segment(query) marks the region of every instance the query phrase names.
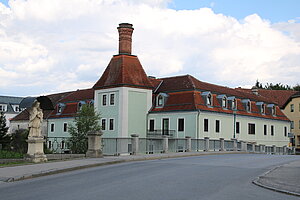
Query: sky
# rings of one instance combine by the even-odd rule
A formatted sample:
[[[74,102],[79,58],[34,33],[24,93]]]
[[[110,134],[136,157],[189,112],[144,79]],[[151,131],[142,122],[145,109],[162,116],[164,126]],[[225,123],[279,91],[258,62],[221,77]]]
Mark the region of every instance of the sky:
[[[293,86],[300,83],[300,1],[296,0],[195,0],[49,0],[0,0],[0,95],[23,96],[33,96],[89,88],[99,79],[110,60],[118,51],[118,35],[117,28],[118,24],[123,22],[132,23],[134,28],[133,39],[133,54],[138,56],[147,74],[159,78],[189,74],[202,81],[229,87],[252,87],[258,79],[262,83],[281,83]]]

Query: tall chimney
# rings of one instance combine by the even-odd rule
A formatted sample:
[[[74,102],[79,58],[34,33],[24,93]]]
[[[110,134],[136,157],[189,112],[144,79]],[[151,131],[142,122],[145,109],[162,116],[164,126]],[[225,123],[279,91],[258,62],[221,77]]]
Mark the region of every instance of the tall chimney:
[[[126,23],[121,23],[118,28],[119,36],[119,54],[126,54],[131,55],[132,45],[132,35],[134,28],[133,29],[132,24]]]

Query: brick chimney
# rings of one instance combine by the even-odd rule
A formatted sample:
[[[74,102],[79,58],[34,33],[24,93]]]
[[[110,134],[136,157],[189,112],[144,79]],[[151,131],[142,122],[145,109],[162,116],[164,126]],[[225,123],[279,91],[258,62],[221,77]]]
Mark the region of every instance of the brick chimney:
[[[132,45],[132,35],[134,28],[133,29],[132,24],[126,23],[121,23],[118,28],[119,36],[119,54],[124,54],[131,55]]]

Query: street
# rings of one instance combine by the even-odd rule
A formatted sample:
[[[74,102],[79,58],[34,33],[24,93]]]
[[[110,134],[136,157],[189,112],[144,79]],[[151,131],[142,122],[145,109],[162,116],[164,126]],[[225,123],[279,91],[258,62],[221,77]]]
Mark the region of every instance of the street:
[[[246,200],[254,199],[258,200],[262,199],[267,200],[288,200],[299,199],[299,197],[284,194],[265,189],[252,184],[253,179],[271,169],[279,165],[293,161],[300,160],[300,156],[264,155],[266,154],[233,154],[229,155],[221,155],[199,156],[158,160],[134,162],[125,163],[92,168],[48,176],[10,183],[0,183],[0,200],[25,200],[29,199],[44,200],[56,199],[73,200],[109,200],[125,200],[123,199],[138,200],[144,199],[171,200],[228,200],[241,199]]]

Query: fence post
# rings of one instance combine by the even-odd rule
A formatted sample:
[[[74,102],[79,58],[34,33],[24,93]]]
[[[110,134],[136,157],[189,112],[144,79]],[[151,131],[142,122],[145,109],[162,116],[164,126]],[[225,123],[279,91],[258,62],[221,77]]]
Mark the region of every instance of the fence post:
[[[186,136],[186,152],[191,152],[192,151],[191,144],[191,137],[190,136]]]
[[[255,146],[256,146],[253,142],[252,147],[252,152],[255,152],[256,148],[255,150]]]
[[[272,148],[273,151],[271,152],[274,154],[276,154],[276,145],[273,145]]]
[[[225,143],[224,138],[220,138],[220,151],[225,151]]]
[[[204,137],[204,151],[208,152],[210,147],[209,146],[209,137]]]
[[[103,157],[103,153],[101,147],[102,149],[102,141],[101,137],[103,133],[101,132],[103,131],[91,131],[87,133],[88,139],[88,151],[86,152],[86,156],[89,157],[97,158],[98,157]]]
[[[132,155],[137,155],[139,150],[139,135],[137,134],[131,134],[132,139],[131,137],[132,152]]]
[[[292,147],[292,155],[296,155],[296,148],[294,147]]]
[[[243,151],[247,152],[248,148],[247,150],[247,142],[243,141],[241,141],[241,151]]]
[[[264,147],[265,146],[261,144],[259,145],[260,153],[265,153]]]
[[[168,153],[168,136],[167,135],[163,135],[163,153]]]
[[[233,142],[233,151],[238,151],[237,144],[237,139],[233,138],[231,139]]]

